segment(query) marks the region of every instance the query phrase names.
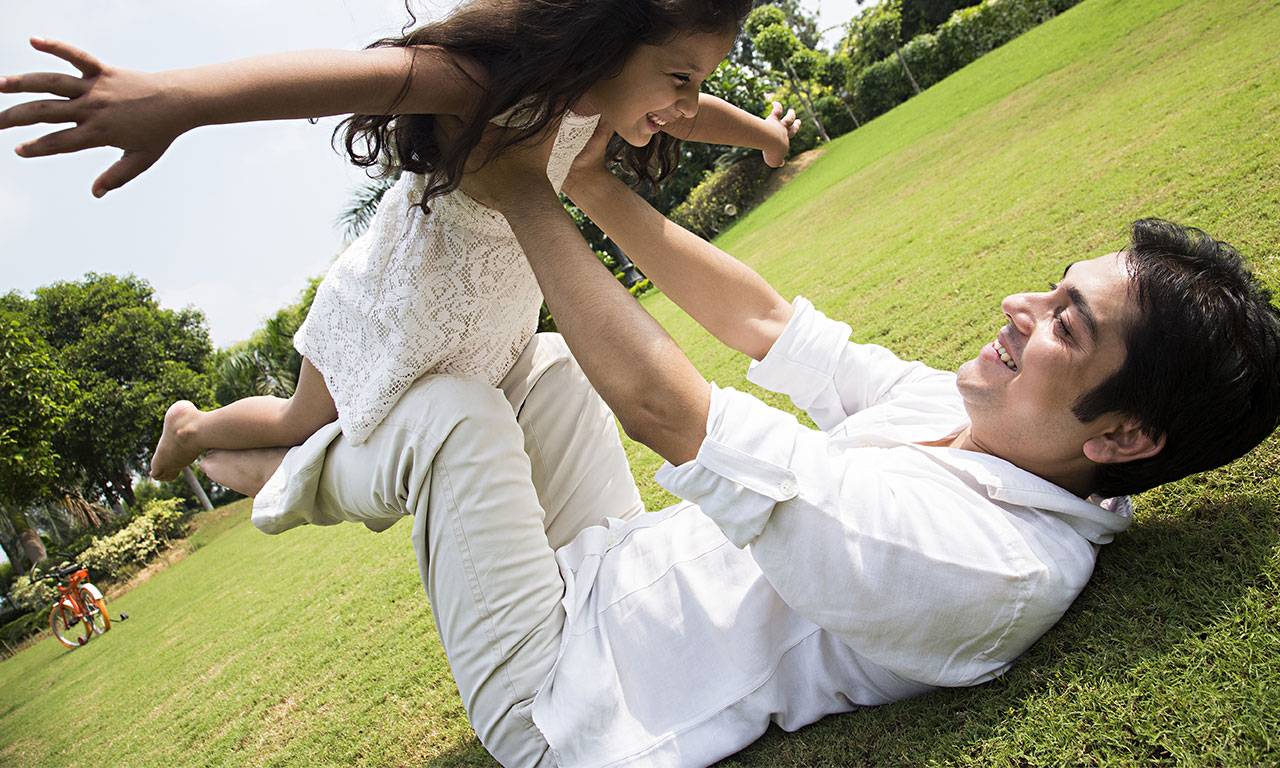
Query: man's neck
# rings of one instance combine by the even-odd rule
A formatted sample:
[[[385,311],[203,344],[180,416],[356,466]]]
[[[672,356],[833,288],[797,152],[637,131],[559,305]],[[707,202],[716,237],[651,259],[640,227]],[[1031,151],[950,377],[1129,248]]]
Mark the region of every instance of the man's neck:
[[[983,453],[1003,459],[1082,498],[1088,498],[1095,473],[1095,466],[1082,457],[1080,465],[1055,461],[1052,466],[1037,466],[1035,462],[1022,459],[1013,459],[990,448],[973,435],[971,427],[967,426],[951,438],[922,444],[940,446]]]

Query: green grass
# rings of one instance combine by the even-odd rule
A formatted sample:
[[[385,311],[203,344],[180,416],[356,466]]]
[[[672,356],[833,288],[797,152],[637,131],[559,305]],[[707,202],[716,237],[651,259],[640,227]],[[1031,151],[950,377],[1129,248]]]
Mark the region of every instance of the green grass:
[[[947,369],[970,357],[1001,323],[999,298],[1053,280],[1067,262],[1121,247],[1129,220],[1152,214],[1198,225],[1240,247],[1273,290],[1280,281],[1280,6],[1273,0],[1088,0],[833,145],[823,158],[719,240],[788,294],[802,293],[855,328],[855,335]],[[85,648],[69,654],[46,640],[0,664],[0,765],[73,764],[83,754],[117,765],[489,765],[466,723],[421,594],[405,523],[377,537],[356,526],[297,530],[279,538],[256,533],[242,511],[203,532],[200,549],[112,604],[133,617]],[[1280,761],[1280,443],[1275,437],[1240,463],[1141,496],[1134,528],[1104,549],[1094,580],[1065,618],[1000,681],[830,718],[791,736],[775,730],[728,763],[745,766],[1170,764],[1250,766]],[[710,379],[744,388],[744,366],[658,296],[645,300]],[[651,508],[666,500],[650,479],[657,458],[633,444],[628,448]]]

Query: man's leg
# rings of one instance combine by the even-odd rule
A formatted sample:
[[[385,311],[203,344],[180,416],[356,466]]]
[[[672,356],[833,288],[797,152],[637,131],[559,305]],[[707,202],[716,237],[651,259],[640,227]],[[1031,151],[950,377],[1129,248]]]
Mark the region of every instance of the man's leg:
[[[562,547],[587,526],[604,524],[607,517],[630,519],[644,511],[612,414],[584,376],[560,334],[537,333],[500,386],[509,401],[524,435],[525,450],[530,459],[532,481],[546,515],[545,528],[552,548]]]
[[[532,698],[557,656],[563,624],[563,583],[543,526],[543,513],[532,484],[523,435],[502,393],[478,380],[435,375],[416,382],[364,444],[353,445],[338,433],[323,430],[288,455],[255,502],[255,520],[332,524],[348,520],[384,529],[406,514],[414,516],[412,536],[425,589],[469,719],[485,747],[505,765],[550,764],[546,743],[529,718]]]

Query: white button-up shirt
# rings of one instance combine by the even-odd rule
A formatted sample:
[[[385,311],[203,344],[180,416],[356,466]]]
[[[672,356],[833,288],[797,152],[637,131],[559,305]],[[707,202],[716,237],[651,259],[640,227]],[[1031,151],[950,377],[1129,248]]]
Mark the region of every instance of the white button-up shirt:
[[[695,461],[659,470],[658,482],[689,502],[612,526],[587,529],[556,554],[565,580],[567,617],[559,660],[534,701],[533,716],[563,766],[704,765],[740,750],[760,736],[772,721],[791,731],[829,714],[912,696],[939,686],[968,686],[996,677],[1058,620],[1088,581],[1097,549],[1129,524],[1127,501],[1094,504],[992,455],[918,444],[952,435],[967,423],[954,375],[900,360],[883,347],[849,343],[850,329],[797,298],[794,316],[765,359],[749,368],[749,380],[792,398],[822,430],[816,430],[742,392],[713,387],[706,437]]]

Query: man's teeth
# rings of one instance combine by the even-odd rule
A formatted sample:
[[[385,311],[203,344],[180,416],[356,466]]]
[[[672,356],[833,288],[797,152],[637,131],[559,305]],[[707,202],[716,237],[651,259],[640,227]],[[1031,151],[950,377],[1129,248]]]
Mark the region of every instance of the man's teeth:
[[[661,127],[666,126],[668,121],[666,121],[654,115],[650,114],[649,117],[654,123]]]
[[[998,341],[994,341],[993,345],[1000,358],[1009,369],[1016,372],[1018,369],[1017,365],[1013,362],[1012,358],[1005,347]]]

